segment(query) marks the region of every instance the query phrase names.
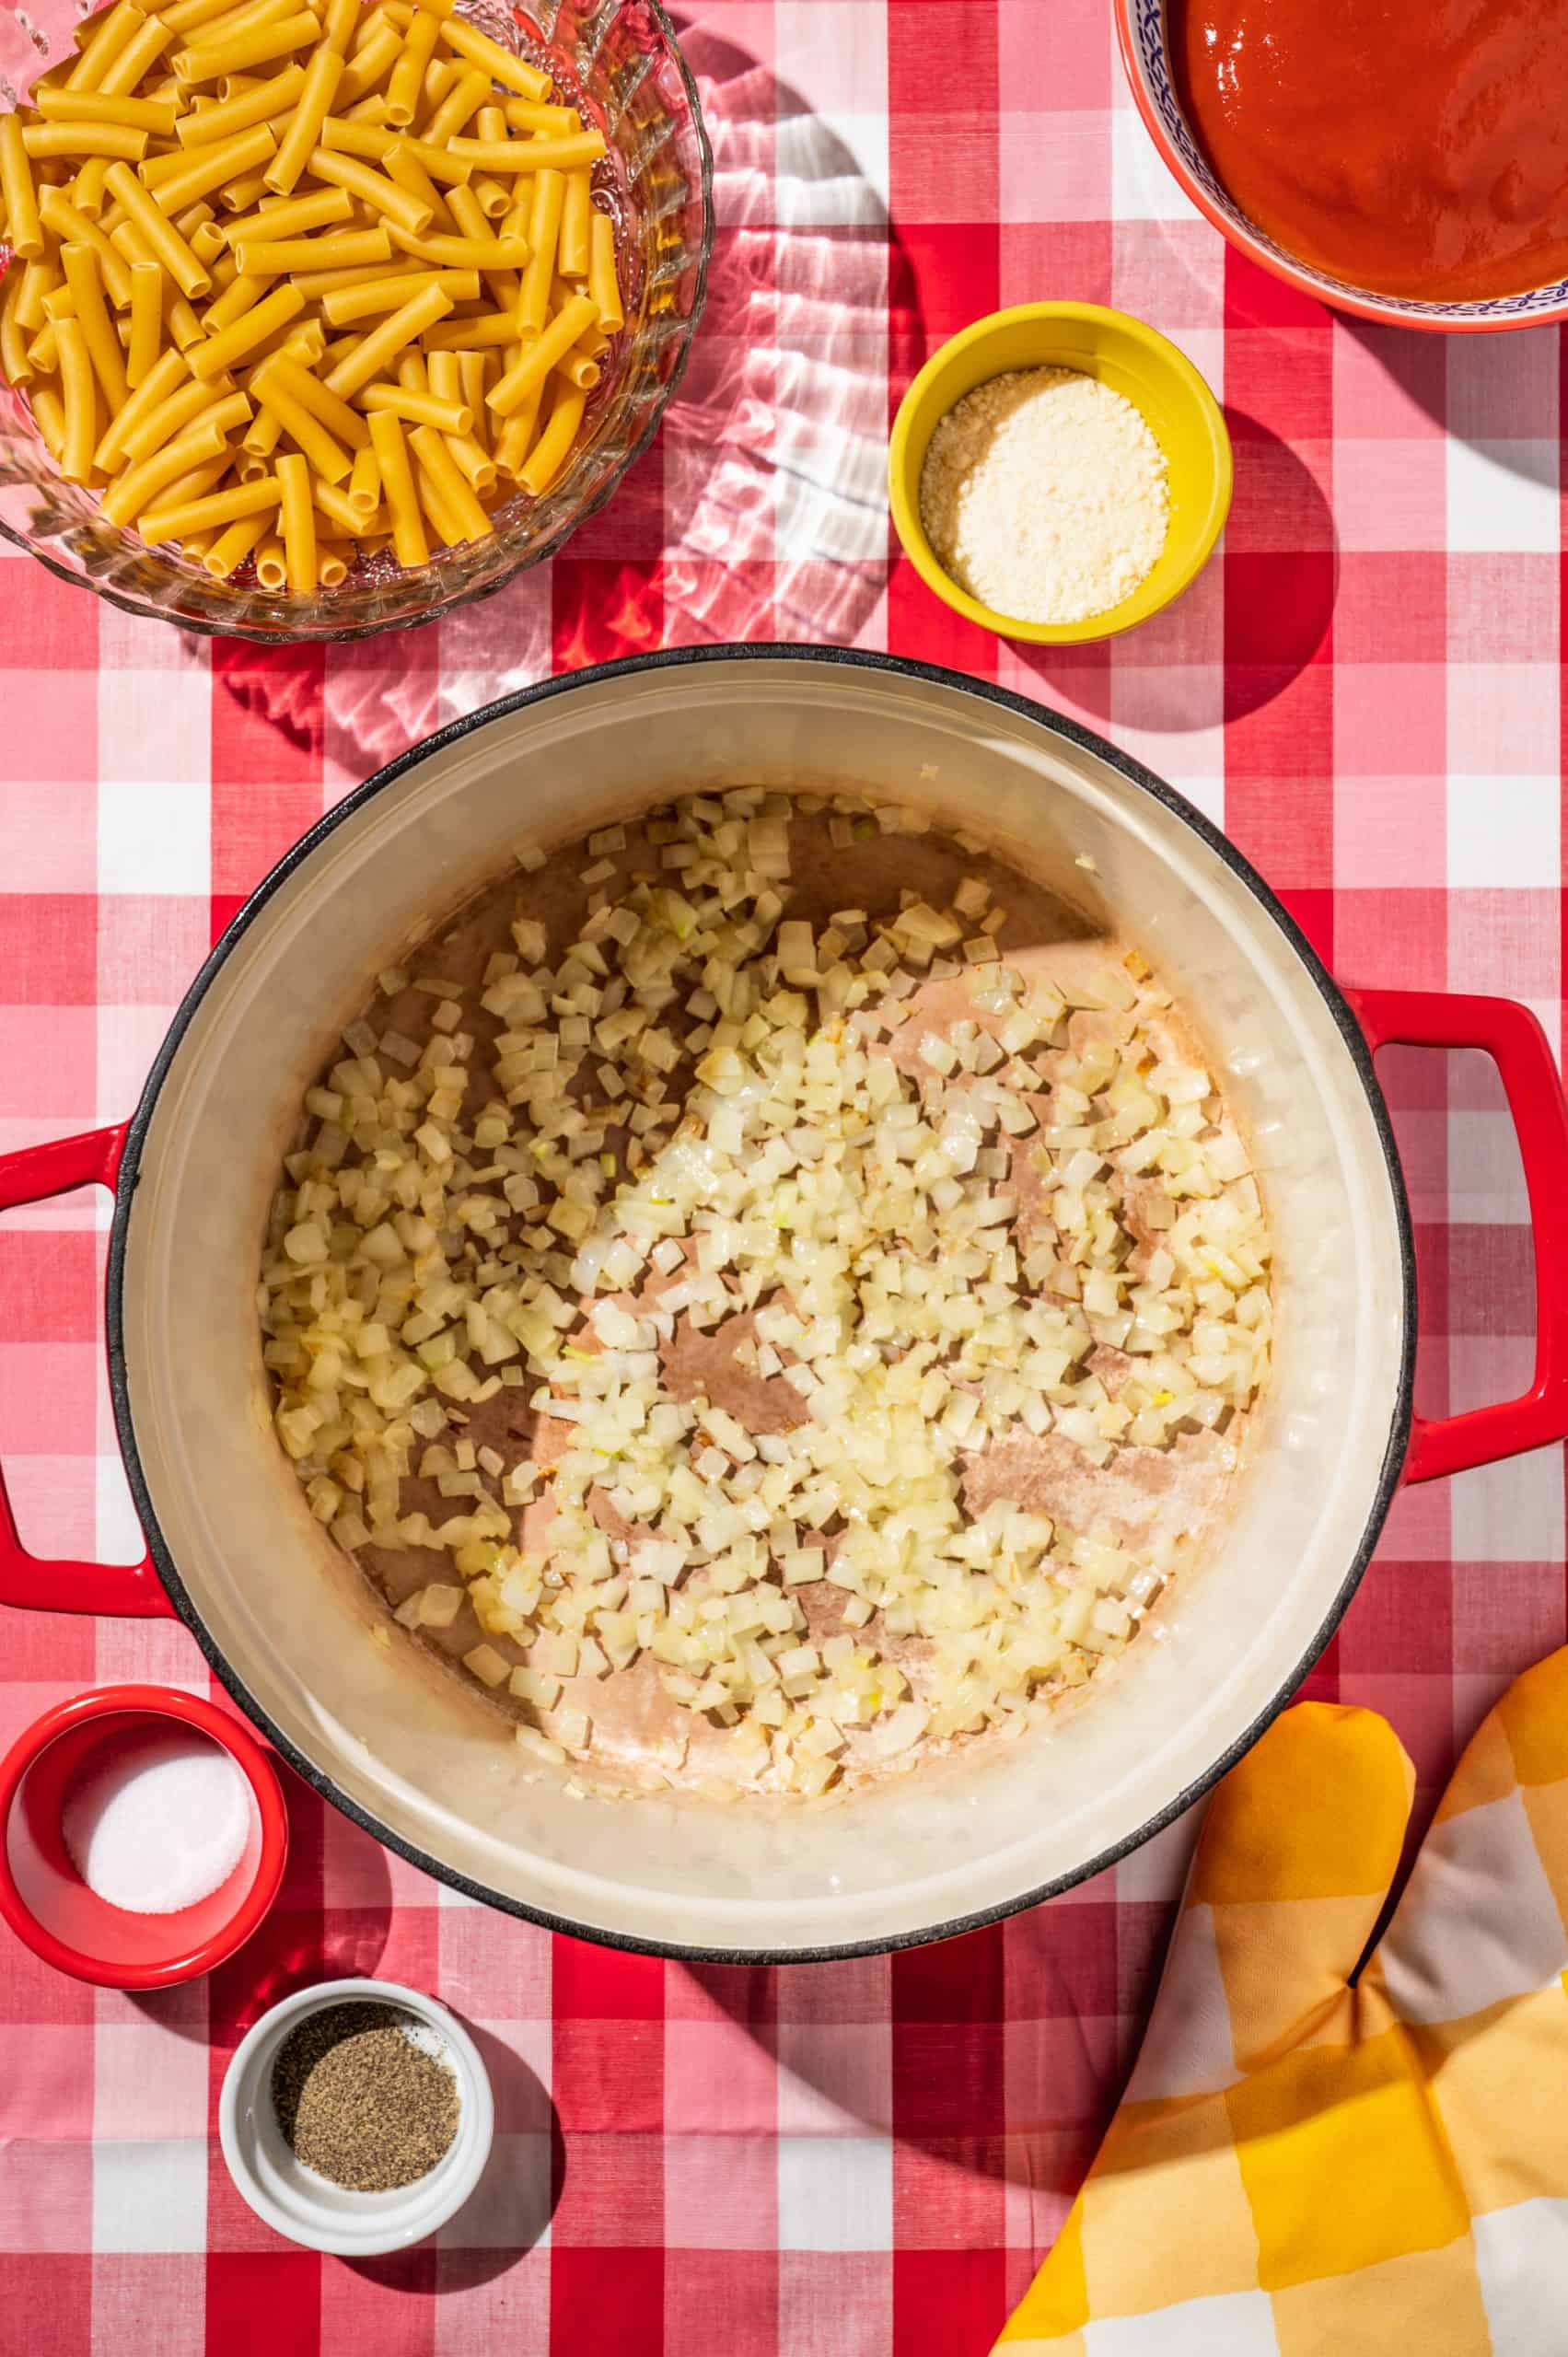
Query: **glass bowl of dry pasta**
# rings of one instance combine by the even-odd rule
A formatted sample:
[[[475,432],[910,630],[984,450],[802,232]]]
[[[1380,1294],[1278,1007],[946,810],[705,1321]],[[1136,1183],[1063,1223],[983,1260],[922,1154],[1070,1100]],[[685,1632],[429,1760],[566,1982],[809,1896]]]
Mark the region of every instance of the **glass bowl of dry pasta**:
[[[712,161],[695,87],[659,0],[537,0],[531,10],[449,0],[115,0],[55,40],[34,31],[43,64],[25,98],[0,53],[0,534],[118,606],[192,630],[272,642],[349,639],[431,621],[554,553],[645,449],[680,377],[703,302],[713,234]]]

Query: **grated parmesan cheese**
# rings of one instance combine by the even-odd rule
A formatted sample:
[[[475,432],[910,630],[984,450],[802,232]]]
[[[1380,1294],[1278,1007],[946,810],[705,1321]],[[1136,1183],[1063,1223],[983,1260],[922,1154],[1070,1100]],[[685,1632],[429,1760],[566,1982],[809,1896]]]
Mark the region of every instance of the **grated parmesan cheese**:
[[[1165,545],[1169,503],[1167,464],[1156,439],[1135,405],[1089,375],[1047,366],[1003,374],[968,393],[939,423],[932,436],[920,483],[922,521],[937,560],[962,588],[999,612],[1026,622],[1063,623],[1086,620],[1121,603],[1146,578]]]

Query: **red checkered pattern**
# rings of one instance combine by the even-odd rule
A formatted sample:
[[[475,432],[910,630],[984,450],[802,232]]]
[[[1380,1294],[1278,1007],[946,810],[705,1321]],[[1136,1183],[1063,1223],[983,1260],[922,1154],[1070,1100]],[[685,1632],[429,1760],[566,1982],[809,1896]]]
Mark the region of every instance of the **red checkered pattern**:
[[[552,669],[664,644],[748,636],[830,637],[949,662],[1077,714],[1176,783],[1257,861],[1347,981],[1510,993],[1561,1033],[1561,359],[1556,331],[1444,342],[1336,320],[1232,256],[1163,174],[1126,101],[1099,0],[698,0],[686,32],[714,132],[720,226],[711,302],[688,378],[656,447],[559,562],[431,632],[297,656],[192,640],[123,617],[15,555],[0,566],[0,1151],[122,1116],[211,933],[324,806],[435,724]],[[39,2357],[962,2357],[985,2351],[1062,2219],[1113,2098],[1164,1945],[1190,1834],[1179,1827],[1088,1887],[985,1934],[900,1958],[778,1972],[702,1971],[600,1953],[458,1902],[289,1784],[294,1845],[282,1904],[261,1935],[207,1984],[138,2002],[57,1979],[0,1932],[0,2351]],[[1225,398],[1237,447],[1237,497],[1223,554],[1178,608],[1124,641],[1062,655],[999,644],[949,615],[892,554],[881,476],[890,410],[932,343],[997,303],[1063,295],[1119,304],[1172,333]],[[226,2057],[261,2006],[306,1977],[377,1970],[434,1989],[475,2025],[497,2084],[497,2159],[479,2196],[435,2246],[355,2268],[287,2248],[238,2202],[208,2136]],[[1387,1711],[1432,1789],[1495,1693],[1565,1635],[1562,1469],[1557,1450],[1401,1497],[1374,1569],[1309,1689]],[[1423,1405],[1455,1408],[1516,1389],[1529,1357],[1529,1237],[1500,1090],[1480,1058],[1386,1057],[1414,1197],[1423,1282]],[[99,1356],[106,1205],[80,1198],[0,1221],[0,1441],[25,1534],[46,1551],[133,1553]],[[8,1613],[0,1631],[0,1741],[83,1683],[131,1678],[205,1682],[182,1630]]]

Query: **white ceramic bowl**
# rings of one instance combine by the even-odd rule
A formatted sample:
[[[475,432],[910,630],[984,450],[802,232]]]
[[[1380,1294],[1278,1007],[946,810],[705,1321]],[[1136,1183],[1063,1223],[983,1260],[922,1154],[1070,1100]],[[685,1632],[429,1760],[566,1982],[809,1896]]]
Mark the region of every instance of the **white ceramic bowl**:
[[[494,2133],[494,2104],[488,2073],[472,2038],[447,2009],[418,1991],[386,1980],[357,1978],[316,1984],[295,1992],[264,2014],[242,2040],[227,2069],[220,2098],[219,2132],[224,2159],[241,2196],[261,2220],[296,2244],[348,2258],[366,2258],[404,2248],[426,2238],[456,2213],[475,2189],[490,2154]],[[381,2193],[341,2189],[299,2163],[282,2136],[271,2098],[270,2077],[281,2044],[307,2014],[358,2000],[404,2008],[443,2039],[458,2078],[460,2107],[458,2132],[444,2157],[427,2175],[408,2186]]]

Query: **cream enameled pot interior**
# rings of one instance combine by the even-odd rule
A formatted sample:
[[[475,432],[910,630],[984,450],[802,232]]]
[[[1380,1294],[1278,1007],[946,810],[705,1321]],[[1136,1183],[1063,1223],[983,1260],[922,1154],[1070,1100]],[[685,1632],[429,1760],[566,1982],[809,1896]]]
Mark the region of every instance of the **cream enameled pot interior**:
[[[916,1937],[1072,1876],[1144,1829],[1213,1771],[1292,1684],[1334,1614],[1384,1502],[1386,1460],[1400,1437],[1406,1321],[1400,1208],[1366,1084],[1312,974],[1254,891],[1190,822],[1063,730],[934,677],[828,661],[726,658],[590,677],[471,729],[366,797],[275,888],[217,968],[174,1051],[145,1126],[123,1258],[124,1413],[155,1527],[212,1647],[263,1720],[375,1826],[486,1894],[604,1935],[672,1947],[782,1952]],[[809,1810],[575,1798],[529,1772],[501,1721],[401,1641],[372,1642],[372,1597],[315,1526],[271,1435],[252,1304],[259,1236],[297,1098],[367,981],[528,840],[551,846],[676,790],[751,780],[799,790],[848,783],[988,834],[1017,865],[1115,917],[1194,1014],[1254,1144],[1276,1246],[1278,1353],[1228,1533],[1212,1561],[1173,1594],[1092,1704],[1015,1747],[926,1770],[844,1805]]]

